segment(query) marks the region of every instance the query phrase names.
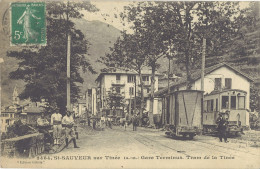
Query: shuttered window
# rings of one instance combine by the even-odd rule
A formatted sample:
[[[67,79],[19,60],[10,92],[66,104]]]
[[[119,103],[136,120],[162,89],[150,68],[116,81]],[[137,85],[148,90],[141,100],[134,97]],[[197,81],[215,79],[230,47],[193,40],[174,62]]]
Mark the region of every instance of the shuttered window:
[[[117,74],[116,76],[116,80],[119,81],[120,81],[120,74]]]
[[[213,89],[217,90],[220,90],[221,88],[221,78],[215,78],[215,88]]]
[[[225,89],[231,89],[232,85],[232,79],[230,78],[225,78]]]
[[[134,94],[134,89],[135,88],[131,87],[129,89],[129,94],[132,95]]]

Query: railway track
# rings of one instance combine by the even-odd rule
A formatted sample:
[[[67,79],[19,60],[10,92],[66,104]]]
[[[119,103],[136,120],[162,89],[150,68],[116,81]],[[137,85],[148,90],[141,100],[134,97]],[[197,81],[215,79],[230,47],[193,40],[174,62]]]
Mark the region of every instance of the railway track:
[[[203,152],[203,149],[212,151],[213,153],[218,152],[222,154],[223,154],[236,157],[244,157],[246,154],[246,156],[251,155],[254,157],[252,158],[259,158],[260,156],[259,154],[257,154],[250,152],[245,151],[231,147],[221,146],[223,145],[218,145],[200,140],[190,140],[188,141],[182,141],[183,148],[184,147],[191,147],[191,145],[202,148],[201,152]],[[179,149],[168,144],[167,145],[162,143],[159,141],[158,140],[149,138],[149,136],[146,136],[142,133],[136,133],[135,131],[135,139],[137,141],[144,145],[149,147],[152,148],[157,145],[161,146],[161,147],[172,150],[179,154],[182,154],[186,156],[192,156],[192,152],[195,150],[189,149],[190,153],[189,153],[184,150]],[[130,132],[133,133],[134,133],[134,132]],[[176,141],[178,140],[173,140]],[[158,146],[156,147],[159,148]]]

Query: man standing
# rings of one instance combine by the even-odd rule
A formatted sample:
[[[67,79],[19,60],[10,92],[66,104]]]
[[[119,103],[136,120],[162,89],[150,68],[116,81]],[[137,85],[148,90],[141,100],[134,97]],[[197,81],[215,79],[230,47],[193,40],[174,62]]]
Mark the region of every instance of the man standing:
[[[110,117],[109,116],[107,122],[108,120],[108,125],[111,130],[112,128],[112,118]]]
[[[45,117],[44,112],[42,112],[41,115],[37,120],[37,126],[39,130],[39,132],[44,134],[44,140],[46,140],[46,141],[51,143],[52,138],[48,130],[48,128],[50,124],[46,118]]]
[[[60,140],[62,129],[61,120],[62,122],[62,115],[59,113],[58,112],[57,108],[52,115],[51,118],[51,125],[53,125],[53,133],[54,145],[60,144]]]
[[[133,121],[132,119],[133,125],[133,131],[136,131],[137,129],[137,116],[136,113],[133,117]]]
[[[74,144],[74,148],[79,148],[76,143],[75,135],[75,131],[73,130],[74,120],[72,115],[70,114],[73,114],[69,111],[67,111],[67,114],[63,117],[62,122],[62,124],[65,128],[65,133],[66,139],[65,137],[66,145],[67,149],[68,147],[69,142],[68,144],[69,135],[72,139]]]
[[[222,114],[219,114],[219,118],[218,116],[216,123],[219,125],[217,126],[219,137],[221,143],[223,138],[224,138],[224,140],[227,144],[228,140],[227,142],[227,133],[226,131],[228,126],[228,122],[227,119],[224,118]]]
[[[100,126],[103,131],[105,127],[105,123],[106,121],[104,115],[102,115],[100,121]]]

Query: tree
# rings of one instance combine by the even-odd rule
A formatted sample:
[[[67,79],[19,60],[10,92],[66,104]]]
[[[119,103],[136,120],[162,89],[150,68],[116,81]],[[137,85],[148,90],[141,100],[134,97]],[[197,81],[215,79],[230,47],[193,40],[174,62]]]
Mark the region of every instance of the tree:
[[[134,32],[134,34],[128,34],[124,31],[123,30],[121,37],[119,37],[112,48],[110,48],[111,52],[110,54],[106,54],[106,56],[102,57],[99,61],[103,63],[108,67],[124,68],[125,69],[135,70],[138,74],[140,79],[141,91],[140,96],[141,94],[140,109],[141,111],[140,116],[142,115],[144,106],[143,82],[142,77],[142,71],[145,66],[146,60],[146,55],[143,50],[142,47],[142,40],[137,32]],[[135,97],[135,104],[133,105],[136,105],[137,101]],[[134,111],[135,109],[137,107],[134,107]]]
[[[111,87],[109,91],[108,92],[107,98],[106,101],[107,105],[110,109],[111,111],[112,109],[114,114],[115,112],[115,110],[119,108],[124,108],[125,106],[125,99],[121,92],[120,91],[120,87],[118,92],[118,89],[115,87]]]
[[[148,59],[148,64],[152,67],[153,76],[152,80],[154,80],[154,71],[159,67],[158,60],[159,58],[165,56],[170,58],[171,54],[175,54],[173,57],[177,58],[177,62],[181,67],[184,63],[186,74],[186,88],[190,90],[192,78],[191,75],[191,70],[200,67],[201,48],[202,40],[203,38],[207,38],[207,56],[213,56],[218,59],[211,59],[215,62],[218,62],[219,58],[215,57],[225,53],[223,47],[232,41],[232,39],[238,35],[238,25],[236,25],[236,18],[241,12],[238,2],[140,2],[125,8],[126,11],[122,18],[127,18],[128,22],[133,23],[131,29],[140,33],[140,37],[147,42],[143,47],[146,52]],[[151,100],[153,100],[153,86],[152,84]],[[150,110],[152,110],[152,102]]]
[[[20,79],[26,82],[25,88],[19,97],[22,99],[31,98],[32,101],[38,101],[43,98],[53,107],[57,106],[64,115],[66,107],[66,60],[67,34],[70,33],[72,41],[71,52],[71,99],[72,103],[76,101],[79,96],[80,89],[79,88],[78,83],[83,83],[83,79],[80,75],[80,70],[96,73],[85,57],[88,50],[88,43],[81,31],[75,28],[74,24],[69,18],[73,18],[77,19],[83,16],[79,11],[84,9],[93,12],[97,10],[95,7],[88,2],[77,3],[71,2],[67,4],[62,2],[49,2],[46,7],[47,23],[47,45],[40,47],[25,47],[20,51],[8,51],[7,56],[16,58],[20,60],[19,67],[14,71],[9,74],[12,79]]]
[[[132,5],[125,8],[125,13],[122,17],[127,19],[128,22],[132,23],[133,26],[131,27],[139,36],[142,42],[141,49],[142,53],[147,59],[147,65],[151,67],[152,71],[151,84],[151,90],[150,105],[149,116],[150,124],[154,126],[153,119],[153,107],[154,95],[155,75],[156,71],[159,66],[158,61],[159,58],[163,57],[162,53],[165,51],[164,38],[161,33],[160,29],[163,29],[163,25],[159,24],[159,20],[165,16],[163,11],[161,8],[157,8],[157,3],[149,2],[141,2],[136,5]]]

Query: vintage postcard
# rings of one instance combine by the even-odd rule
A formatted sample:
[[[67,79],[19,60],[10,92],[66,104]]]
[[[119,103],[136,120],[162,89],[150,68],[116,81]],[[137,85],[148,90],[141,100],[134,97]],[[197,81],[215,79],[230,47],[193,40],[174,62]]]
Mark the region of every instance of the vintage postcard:
[[[1,147],[0,162],[1,168],[177,168],[260,168],[260,163],[260,70],[260,3],[256,1],[124,1],[51,0],[0,0],[0,39]]]

